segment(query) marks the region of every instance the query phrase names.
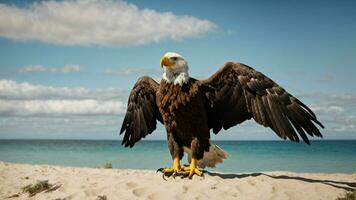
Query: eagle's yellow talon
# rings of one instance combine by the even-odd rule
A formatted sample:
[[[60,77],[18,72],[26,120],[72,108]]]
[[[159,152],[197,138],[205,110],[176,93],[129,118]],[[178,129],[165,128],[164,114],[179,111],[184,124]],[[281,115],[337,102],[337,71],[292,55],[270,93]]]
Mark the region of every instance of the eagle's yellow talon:
[[[199,176],[202,176],[203,174],[203,172],[196,168],[195,167],[194,172],[195,174]]]
[[[180,175],[181,169],[180,164],[180,160],[179,158],[175,158],[173,162],[173,166],[170,168],[161,168],[156,171],[160,171],[162,172],[164,176],[168,176],[168,177],[173,175],[173,177]]]
[[[159,171],[162,171],[164,173],[174,173],[175,171],[175,169],[171,168],[163,168]]]
[[[192,157],[191,163],[189,167],[183,167],[181,168],[183,172],[181,174],[184,176],[188,176],[188,178],[192,178],[192,177],[194,174],[198,176],[203,176],[203,172],[197,167],[197,160],[193,158]]]
[[[190,170],[190,166],[184,166],[180,168],[182,169],[180,170],[185,171],[189,171]]]

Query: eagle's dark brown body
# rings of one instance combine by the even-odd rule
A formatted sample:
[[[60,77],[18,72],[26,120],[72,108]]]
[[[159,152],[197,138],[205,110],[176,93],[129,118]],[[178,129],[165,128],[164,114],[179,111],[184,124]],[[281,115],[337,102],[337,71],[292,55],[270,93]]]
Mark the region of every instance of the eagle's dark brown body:
[[[188,82],[182,86],[169,83],[163,80],[161,81],[156,100],[160,112],[163,118],[167,133],[167,137],[169,149],[173,158],[178,157],[181,159],[183,155],[183,146],[191,148],[193,156],[198,159],[203,158],[203,152],[209,150],[209,140],[210,136],[208,122],[207,106],[209,106],[205,94],[205,90],[199,81],[190,78]]]
[[[190,78],[188,82],[181,86],[168,83],[164,80],[159,84],[149,77],[143,77],[138,80],[131,92],[128,102],[127,112],[124,119],[120,133],[125,133],[122,144],[131,147],[138,141],[155,130],[157,120],[166,126],[169,148],[173,158],[179,157],[180,160],[183,155],[183,145],[192,149],[192,158],[201,159],[204,152],[209,150],[210,129],[216,134],[222,129],[227,129],[252,118],[259,124],[272,129],[280,138],[299,142],[299,135],[305,143],[310,143],[307,135],[312,136],[323,137],[316,125],[323,126],[317,119],[314,113],[304,104],[265,75],[243,64],[229,62],[209,78],[201,81]]]

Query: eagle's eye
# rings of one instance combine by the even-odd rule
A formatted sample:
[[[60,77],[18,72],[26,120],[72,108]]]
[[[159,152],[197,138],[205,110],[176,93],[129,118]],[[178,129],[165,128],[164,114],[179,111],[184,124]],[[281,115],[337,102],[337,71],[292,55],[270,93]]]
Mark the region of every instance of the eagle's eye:
[[[172,57],[170,59],[173,61],[175,61],[179,58],[177,57]]]

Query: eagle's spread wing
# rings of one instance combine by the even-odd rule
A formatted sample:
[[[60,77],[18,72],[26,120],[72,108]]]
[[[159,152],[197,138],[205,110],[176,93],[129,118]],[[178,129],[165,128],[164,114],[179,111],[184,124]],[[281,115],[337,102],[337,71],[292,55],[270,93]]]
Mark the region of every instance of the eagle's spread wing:
[[[128,100],[127,111],[121,128],[120,133],[121,134],[125,132],[124,137],[122,143],[125,147],[129,146],[132,147],[138,141],[143,138],[147,135],[152,133],[156,128],[157,120],[162,121],[162,117],[158,109],[156,102],[156,92],[159,86],[159,84],[149,77],[141,77],[136,83],[133,88],[131,92]]]
[[[219,132],[222,128],[227,129],[249,119],[253,118],[258,123],[266,127],[270,127],[278,136],[284,139],[289,138],[290,140],[299,142],[297,131],[304,141],[309,144],[308,138],[305,132],[311,136],[323,137],[314,123],[323,128],[323,126],[317,119],[315,115],[307,106],[287,92],[265,75],[244,64],[228,62],[218,71],[206,80],[200,82],[208,88],[206,95],[210,102],[210,106],[208,110],[209,128],[212,128],[215,134]]]

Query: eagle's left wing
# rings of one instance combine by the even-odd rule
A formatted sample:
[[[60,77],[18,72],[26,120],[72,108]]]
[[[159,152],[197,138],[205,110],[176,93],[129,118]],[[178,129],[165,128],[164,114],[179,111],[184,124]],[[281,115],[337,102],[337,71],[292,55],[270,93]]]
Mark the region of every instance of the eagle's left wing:
[[[218,71],[206,80],[202,80],[201,84],[207,88],[206,93],[207,98],[210,104],[208,107],[208,120],[209,126],[216,135],[222,128],[227,129],[252,118],[258,123],[266,127],[270,127],[278,136],[284,139],[289,138],[290,140],[299,142],[297,131],[304,141],[309,144],[308,138],[305,132],[311,136],[323,137],[314,123],[323,128],[323,126],[317,119],[314,113],[307,106],[287,92],[269,78],[263,74],[246,65],[239,63],[228,62]]]

